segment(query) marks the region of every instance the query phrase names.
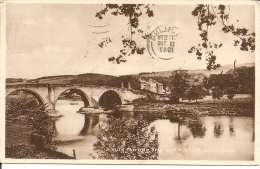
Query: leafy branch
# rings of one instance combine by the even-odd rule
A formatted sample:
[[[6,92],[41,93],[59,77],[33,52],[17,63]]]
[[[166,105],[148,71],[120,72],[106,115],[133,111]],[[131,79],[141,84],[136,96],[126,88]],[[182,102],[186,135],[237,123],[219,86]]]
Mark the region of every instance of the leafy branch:
[[[207,65],[207,69],[209,70],[218,68],[220,65],[216,63],[216,57],[214,54],[213,49],[221,48],[222,47],[222,43],[218,44],[211,42],[208,37],[209,31],[209,27],[215,25],[217,21],[223,26],[221,30],[225,33],[231,33],[239,39],[234,40],[234,46],[238,46],[240,43],[240,50],[243,51],[247,51],[251,50],[253,52],[255,49],[255,34],[254,32],[250,33],[248,29],[244,28],[237,28],[232,24],[230,25],[228,24],[229,20],[229,15],[227,12],[226,6],[224,5],[220,5],[216,6],[210,5],[204,5],[200,4],[192,11],[192,15],[198,18],[197,25],[198,23],[198,29],[200,32],[199,36],[200,35],[202,42],[203,43],[200,43],[196,46],[191,47],[188,52],[189,53],[194,53],[197,55],[197,59],[201,59],[204,54],[206,57]]]
[[[149,34],[144,33],[144,31],[140,29],[138,29],[139,23],[139,17],[143,15],[142,9],[143,10],[147,11],[144,13],[149,17],[153,17],[154,15],[153,10],[151,10],[149,5],[139,4],[124,4],[120,5],[116,4],[106,4],[106,7],[99,12],[96,13],[96,17],[97,17],[102,20],[104,15],[111,10],[111,15],[117,16],[120,15],[124,16],[128,18],[129,32],[129,37],[126,37],[122,36],[122,39],[123,49],[120,50],[120,52],[119,56],[115,57],[114,56],[109,58],[108,60],[114,62],[115,60],[118,65],[122,62],[126,62],[125,57],[126,55],[130,56],[129,55],[137,53],[137,54],[142,55],[144,52],[145,48],[143,47],[139,47],[136,42],[137,41],[133,40],[133,35],[136,33],[140,35],[143,39],[147,39],[149,36]]]

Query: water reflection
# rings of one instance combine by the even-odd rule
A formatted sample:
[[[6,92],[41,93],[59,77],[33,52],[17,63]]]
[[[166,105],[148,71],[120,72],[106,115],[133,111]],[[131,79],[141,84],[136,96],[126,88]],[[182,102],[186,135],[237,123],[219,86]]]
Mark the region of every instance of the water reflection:
[[[66,129],[73,130],[69,133],[76,133],[73,135],[69,135],[69,139],[72,140],[78,138],[82,139],[82,142],[76,142],[58,147],[58,149],[67,154],[71,153],[74,148],[77,154],[77,158],[84,159],[89,159],[88,154],[93,151],[92,146],[96,139],[96,135],[100,132],[102,124],[107,119],[113,117],[127,120],[134,119],[141,115],[149,122],[150,127],[155,126],[155,130],[159,132],[158,139],[159,143],[159,147],[162,151],[159,155],[159,159],[164,160],[170,159],[181,160],[250,160],[254,159],[254,120],[250,117],[238,117],[218,116],[200,117],[196,118],[187,116],[176,115],[165,118],[165,114],[146,112],[116,112],[113,114],[89,114],[87,115],[75,113],[81,106],[67,104],[60,107],[60,112],[66,111],[67,118],[62,118],[55,123],[58,133],[58,135],[66,133],[67,132],[59,132]],[[233,150],[228,153],[224,152],[220,152],[216,153],[215,150]],[[189,152],[193,150],[200,153]]]
[[[60,119],[58,118],[55,118],[51,119],[51,125],[52,123],[51,128],[52,132],[54,135],[54,136],[58,135],[58,132],[56,126],[56,121]]]
[[[85,122],[83,127],[79,133],[80,136],[81,134],[81,136],[94,134],[95,135],[99,132],[100,128],[99,119],[99,115],[91,114],[86,114],[85,117]]]
[[[229,130],[230,136],[235,136],[235,132],[234,127],[233,125],[229,125]]]
[[[229,132],[230,136],[235,136],[235,131],[233,123],[233,117],[230,117],[229,120]]]
[[[200,120],[196,117],[192,117],[187,115],[182,115],[178,114],[176,115],[171,115],[170,118],[170,122],[173,123],[177,123],[178,125],[178,133],[174,138],[175,141],[179,143],[182,143],[182,140],[185,140],[189,138],[191,134],[194,138],[200,137],[198,138],[203,138],[206,132],[206,128],[205,128]],[[188,128],[190,132],[180,132],[183,125],[183,128]],[[182,135],[180,134],[182,133]]]
[[[133,118],[134,118],[134,112],[116,112],[113,114],[111,115],[116,118],[125,120],[129,120]]]
[[[174,139],[177,144],[182,144],[184,140],[186,140],[190,137],[190,133],[186,132],[180,132],[183,130],[180,128],[183,128],[183,123],[180,119],[177,123],[178,124],[177,135],[174,136]]]
[[[220,123],[216,123],[215,121],[214,126],[214,135],[216,138],[220,138],[222,135],[224,131],[224,130],[221,124]]]
[[[202,138],[204,137],[206,132],[206,128],[205,128],[200,120],[196,120],[196,121],[189,122],[187,126],[190,130],[190,131],[194,138],[198,138],[196,137]]]

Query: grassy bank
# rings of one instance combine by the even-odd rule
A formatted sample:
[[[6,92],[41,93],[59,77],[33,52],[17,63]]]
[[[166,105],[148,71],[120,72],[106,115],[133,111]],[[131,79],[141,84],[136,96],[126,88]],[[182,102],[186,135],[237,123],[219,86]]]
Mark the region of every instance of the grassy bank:
[[[60,152],[57,152],[55,146],[50,146],[52,137],[54,136],[54,132],[52,126],[52,122],[48,113],[44,111],[44,107],[40,105],[36,98],[32,96],[23,93],[16,95],[12,95],[7,99],[6,104],[6,109],[5,118],[6,124],[5,139],[6,143],[5,148],[5,154],[6,158],[25,159],[72,159],[72,158]],[[36,135],[40,136],[36,140]],[[47,144],[43,144],[44,141]]]
[[[28,144],[19,144],[21,145],[11,146],[13,145],[6,147],[5,152],[6,158],[27,159],[74,159],[74,158],[60,152],[58,152],[50,148],[37,148],[36,146]]]
[[[215,104],[214,101],[210,96],[203,99],[199,99],[197,103],[196,102],[190,101],[185,100],[177,104],[155,103],[143,102],[135,103],[135,111],[139,111],[158,112],[179,113],[193,113],[196,115],[223,115],[244,116],[254,116],[254,98],[249,95],[236,95],[230,104],[230,100],[225,96],[221,99],[220,100],[216,100]]]
[[[32,132],[32,125],[25,122],[25,123],[17,121],[9,122],[11,121],[7,122],[6,123],[6,143],[5,152],[6,158],[23,159],[73,159],[73,158],[64,154],[60,152],[56,151],[55,145],[51,146],[49,146],[53,144],[52,143],[48,143],[44,146],[38,146],[38,147],[34,144],[32,144],[32,140],[31,136]]]

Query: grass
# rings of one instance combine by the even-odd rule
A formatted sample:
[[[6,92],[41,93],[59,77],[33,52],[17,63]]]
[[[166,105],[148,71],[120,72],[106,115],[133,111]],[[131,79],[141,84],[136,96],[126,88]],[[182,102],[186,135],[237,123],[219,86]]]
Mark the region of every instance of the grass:
[[[209,96],[203,99],[199,99],[197,104],[195,101],[189,101],[185,100],[177,104],[155,103],[144,103],[146,102],[135,103],[135,111],[145,111],[164,112],[169,111],[174,113],[175,112],[187,112],[192,113],[196,112],[203,113],[206,115],[227,115],[248,116],[254,116],[255,111],[254,110],[254,98],[249,95],[236,95],[231,103],[230,103],[229,99],[225,96],[219,100],[218,100],[214,104],[214,100]]]
[[[216,99],[216,103],[214,103],[214,98],[213,100],[211,96],[209,96],[203,99],[199,99],[198,102],[199,103],[193,102],[185,101],[182,103],[187,104],[192,104],[197,107],[201,107],[210,106],[211,108],[215,107],[216,108],[224,107],[225,108],[239,108],[249,110],[254,110],[254,99],[251,95],[243,94],[236,94],[231,102],[230,101],[226,96],[227,95],[223,96],[220,100]]]
[[[37,148],[36,146],[28,144],[21,144],[19,145],[6,147],[5,152],[5,154],[6,158],[21,159],[75,159],[60,152],[58,152],[49,148]]]
[[[233,99],[231,103],[238,103],[242,102],[253,101],[253,97],[251,95],[247,94],[236,94]],[[214,103],[214,98],[213,100],[212,96],[207,96],[203,99],[197,99],[198,103],[207,104]],[[227,97],[225,94],[224,96],[219,99],[220,100],[216,99],[216,103],[221,104],[229,104],[230,102],[230,101]],[[185,100],[182,102],[187,103],[191,103],[196,101],[191,101]]]

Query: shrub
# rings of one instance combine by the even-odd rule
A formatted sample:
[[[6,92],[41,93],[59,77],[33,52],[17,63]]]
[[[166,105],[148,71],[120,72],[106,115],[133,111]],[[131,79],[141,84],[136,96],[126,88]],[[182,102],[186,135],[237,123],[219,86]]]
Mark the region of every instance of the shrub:
[[[35,98],[27,95],[22,95],[11,98],[8,98],[6,104],[6,120],[9,121],[19,121],[23,123],[30,124],[32,124],[32,133],[38,135],[44,136],[47,142],[50,142],[54,134],[54,132],[51,127],[52,126],[50,117],[46,111],[45,113],[45,109],[44,105],[39,104]]]
[[[97,137],[97,142],[93,144],[93,148],[96,154],[96,157],[93,153],[89,154],[94,158],[103,159],[116,159],[139,160],[156,160],[158,156],[158,134],[155,130],[155,127],[151,127],[150,132],[148,129],[148,122],[144,120],[141,116],[136,119],[129,120],[112,118],[107,120],[105,124],[102,127],[101,133]]]

